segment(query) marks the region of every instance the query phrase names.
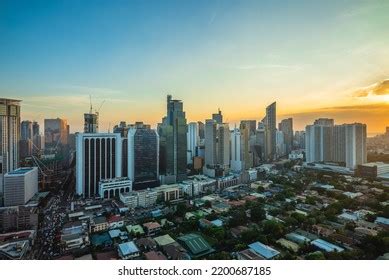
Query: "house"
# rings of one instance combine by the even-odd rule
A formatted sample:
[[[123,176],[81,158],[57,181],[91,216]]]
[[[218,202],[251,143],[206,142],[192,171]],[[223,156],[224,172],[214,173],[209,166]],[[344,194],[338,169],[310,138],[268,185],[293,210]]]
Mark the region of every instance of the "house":
[[[381,217],[377,217],[375,221],[375,223],[384,227],[387,228],[389,227],[389,219],[387,218]]]
[[[108,233],[111,239],[112,240],[117,243],[122,243],[128,241],[129,238],[127,232],[119,230],[120,229],[112,229],[114,230],[110,230]]]
[[[115,229],[120,228],[124,226],[124,218],[119,215],[113,215],[107,219],[108,224],[110,229]]]
[[[145,234],[144,230],[143,230],[142,226],[138,225],[129,225],[125,227],[127,228],[126,229],[128,233],[134,236],[140,236]]]
[[[169,244],[174,243],[175,241],[170,235],[166,234],[166,235],[159,236],[154,238],[154,240],[157,244],[158,246],[162,247]]]
[[[145,238],[141,238],[134,241],[138,248],[139,248],[143,251],[147,251],[154,250],[157,248],[157,244],[154,239],[153,239],[149,237],[143,237]]]
[[[283,238],[281,238],[277,240],[277,243],[281,245],[283,247],[295,253],[297,253],[300,247],[299,245],[293,242]]]
[[[204,256],[214,252],[214,249],[207,243],[203,237],[198,234],[192,233],[181,236],[177,239],[180,244],[188,251],[191,256],[191,257],[195,257],[195,258]]]
[[[143,228],[144,228],[147,235],[150,236],[156,235],[161,229],[161,225],[157,222],[150,222],[143,224]]]
[[[267,260],[276,258],[280,253],[280,252],[276,250],[271,247],[264,244],[258,241],[249,245],[249,248],[253,250],[253,251],[261,256],[265,259],[267,259]]]
[[[140,253],[140,252],[138,248],[133,241],[132,241],[124,243],[118,245],[118,254],[120,258],[125,260],[132,259],[139,257]]]
[[[159,251],[152,251],[144,253],[144,256],[146,260],[167,260],[166,256],[161,252]]]
[[[251,249],[246,249],[239,252],[238,252],[236,256],[238,260],[264,260],[264,258]]]
[[[313,231],[320,236],[327,237],[334,233],[335,231],[335,230],[324,225],[318,224],[313,226]]]
[[[187,251],[178,243],[176,242],[174,242],[167,245],[163,246],[163,251],[168,259],[171,260],[190,260],[191,258]]]
[[[327,252],[340,252],[344,251],[344,249],[338,246],[321,239],[316,239],[312,241],[311,240],[311,244],[322,250],[323,250]]]
[[[118,259],[118,255],[117,251],[112,250],[112,251],[103,252],[97,253],[95,255],[97,260],[116,260]]]
[[[91,222],[90,227],[90,232],[94,233],[95,232],[106,231],[109,227],[109,225],[107,221],[106,217],[102,216],[97,216],[99,217],[95,217]]]

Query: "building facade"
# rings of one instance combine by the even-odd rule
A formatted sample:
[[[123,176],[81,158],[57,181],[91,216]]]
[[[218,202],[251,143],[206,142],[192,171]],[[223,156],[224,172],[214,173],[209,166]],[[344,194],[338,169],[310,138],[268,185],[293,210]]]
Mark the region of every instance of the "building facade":
[[[148,125],[138,124],[138,126],[129,129],[127,138],[128,144],[128,176],[133,182],[134,190],[154,187],[159,184],[159,136],[157,132]]]
[[[44,120],[45,132],[45,147],[51,147],[53,148],[60,144],[61,145],[67,145],[68,143],[69,127],[67,123],[67,120],[58,118],[54,119],[46,119]]]
[[[98,127],[99,129],[98,122],[98,113],[94,113],[90,112],[84,114],[84,133],[98,133]]]
[[[38,167],[27,167],[25,168],[19,168],[7,173],[4,177],[4,207],[24,205],[38,192]]]
[[[271,104],[266,108],[266,115],[263,121],[265,125],[265,154],[266,160],[273,160],[276,154],[276,102],[275,102]]]
[[[0,206],[2,203],[3,186],[4,182],[3,178],[6,173],[11,171],[15,169],[19,166],[19,152],[20,130],[20,100],[16,100],[10,99],[0,98]]]
[[[112,133],[94,133],[90,134],[80,133],[76,133],[76,193],[81,196],[86,197],[95,197],[99,195],[98,185],[100,180],[111,179],[117,177],[122,177],[122,165],[122,140],[120,134]]]
[[[187,164],[193,164],[193,158],[198,155],[197,154],[197,148],[199,144],[200,139],[199,136],[199,130],[198,123],[196,122],[192,122],[188,124],[187,141],[187,149],[188,147],[187,154]]]
[[[186,178],[187,158],[187,123],[185,113],[183,110],[183,102],[179,100],[173,100],[171,95],[167,95],[167,115],[163,118],[162,122],[158,127],[158,133],[160,136],[160,173],[164,176],[173,177],[175,181],[181,181]]]
[[[293,119],[291,118],[290,118],[282,120],[279,124],[279,131],[281,131],[282,132],[284,136],[284,140],[286,152],[286,154],[288,154],[292,151],[293,147],[293,138],[294,134],[293,129]]]

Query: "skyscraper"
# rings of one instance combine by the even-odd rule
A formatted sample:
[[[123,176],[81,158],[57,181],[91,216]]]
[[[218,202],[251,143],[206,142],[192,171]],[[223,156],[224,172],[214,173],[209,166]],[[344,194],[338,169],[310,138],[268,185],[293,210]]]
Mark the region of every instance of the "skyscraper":
[[[223,122],[223,118],[222,113],[220,109],[218,109],[218,113],[216,113],[212,114],[212,119],[218,124],[222,124]]]
[[[250,128],[249,123],[244,123],[241,122],[240,126],[240,130],[241,140],[240,139],[241,147],[241,159],[243,164],[242,168],[244,169],[248,169],[252,167],[253,163],[252,154],[250,150]]]
[[[186,179],[187,155],[187,129],[185,113],[183,110],[183,103],[179,100],[173,100],[171,95],[167,95],[167,115],[163,118],[162,123],[158,127],[158,133],[160,136],[160,173],[166,176],[173,176],[177,182]]]
[[[149,125],[138,124],[136,127],[130,128],[128,132],[128,177],[133,183],[133,188],[136,190],[148,188],[157,186],[159,183],[159,137],[157,133],[154,129],[151,129]]]
[[[230,164],[230,132],[229,125],[225,123],[217,125],[217,164],[223,168],[224,169],[228,169]]]
[[[205,137],[205,127],[203,122],[199,121],[197,122],[198,124],[199,136],[200,140],[204,139]]]
[[[33,136],[33,123],[30,121],[26,120],[21,122],[21,140],[31,140]]]
[[[26,120],[21,122],[21,138],[19,142],[20,152],[20,158],[23,159],[28,156],[32,156],[33,138],[33,123],[30,121]]]
[[[231,134],[231,164],[230,166],[232,171],[240,172],[243,169],[243,165],[241,155],[241,135],[239,129],[235,128]]]
[[[34,121],[33,120],[32,127],[33,133],[33,137],[37,135],[40,135],[40,126],[38,122]]]
[[[278,130],[276,133],[276,151],[277,157],[282,157],[286,155],[286,151],[285,136],[283,132]]]
[[[332,160],[332,154],[333,128],[333,122],[319,122],[315,122],[316,124],[306,126],[305,141],[306,161],[307,163],[316,162],[327,162]]]
[[[265,139],[266,137],[265,146],[265,156],[267,160],[273,160],[276,154],[276,102],[275,102],[271,104],[266,108],[266,115],[263,121],[265,125]]]
[[[367,162],[367,151],[366,147],[367,133],[367,128],[366,124],[356,123],[352,124],[347,124],[346,127],[346,167],[354,169],[359,165]]]
[[[4,174],[8,172],[12,171],[18,167],[19,163],[19,150],[18,146],[20,139],[20,100],[16,100],[10,99],[0,98],[0,206],[2,203],[2,198],[4,182]]]
[[[84,197],[95,197],[99,194],[98,185],[99,181],[105,179],[110,179],[122,176],[122,146],[120,134],[112,133],[93,133],[89,134],[81,133],[76,133],[76,193]]]
[[[50,147],[55,147],[60,144],[65,146],[68,142],[68,138],[69,130],[67,122],[67,120],[58,118],[54,119],[46,119],[44,120],[45,132],[45,146]]]
[[[286,152],[286,154],[288,154],[292,151],[293,147],[293,135],[294,137],[293,130],[293,119],[291,118],[290,118],[282,120],[279,124],[279,131],[282,131],[283,133]]]
[[[33,145],[32,150],[33,154],[37,154],[38,153],[42,150],[44,149],[45,140],[43,135],[41,135],[40,130],[40,126],[38,122],[34,121],[33,121],[32,125],[33,137],[32,142],[33,140]]]
[[[240,121],[241,126],[244,125],[248,127],[250,135],[254,135],[256,131],[257,126],[256,121],[257,120],[241,120],[241,123]]]
[[[217,123],[214,119],[209,119],[205,121],[205,165],[211,167],[215,166],[217,163]]]
[[[344,163],[346,167],[354,169],[359,165],[367,162],[366,141],[366,124],[355,123],[353,124],[348,124],[338,125],[334,126],[333,133],[333,142],[332,157],[332,161],[340,163]]]
[[[196,150],[200,140],[199,136],[199,132],[198,123],[196,122],[192,122],[188,124],[187,141],[187,149],[188,147],[187,156],[187,163],[192,165],[193,161],[193,157],[197,156]]]
[[[89,113],[85,113],[84,116],[84,133],[98,133],[98,113],[92,113],[92,109]]]

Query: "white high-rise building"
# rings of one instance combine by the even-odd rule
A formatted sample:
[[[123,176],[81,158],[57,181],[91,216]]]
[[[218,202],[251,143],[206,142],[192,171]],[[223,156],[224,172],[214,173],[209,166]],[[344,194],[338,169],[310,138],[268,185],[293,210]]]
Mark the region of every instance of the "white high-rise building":
[[[192,122],[188,124],[187,141],[187,149],[188,147],[187,156],[187,163],[189,164],[193,164],[193,159],[196,155],[196,150],[200,140],[199,135],[199,130],[198,123],[196,122]]]
[[[320,119],[314,122],[317,124],[306,126],[306,162],[313,162],[330,161],[340,163],[351,169],[355,169],[359,165],[367,162],[366,141],[366,125],[360,123],[336,125],[333,125],[333,120],[329,119]]]
[[[241,135],[239,129],[235,128],[231,134],[231,163],[230,167],[232,171],[234,171],[238,172],[242,170],[243,166],[243,164],[241,154]]]
[[[120,133],[76,133],[76,193],[84,197],[94,197],[98,195],[99,191],[98,186],[100,180],[111,179],[117,177],[121,177],[122,171],[122,141]]]
[[[277,131],[276,134],[276,153],[278,157],[282,157],[286,155],[286,151],[285,134],[281,131]]]
[[[346,167],[354,169],[359,165],[366,163],[367,161],[366,139],[367,139],[366,125],[359,123],[352,124],[345,124],[346,129],[345,134],[346,132],[345,141],[345,155]]]
[[[6,207],[23,205],[27,203],[38,191],[38,167],[26,167],[24,168],[19,168],[5,174],[4,179],[4,206]]]
[[[332,140],[333,126],[325,124],[326,125],[320,125],[322,124],[317,125],[313,124],[315,125],[310,125],[306,126],[305,142],[306,148],[306,163],[319,162],[324,162],[331,161],[332,157]]]

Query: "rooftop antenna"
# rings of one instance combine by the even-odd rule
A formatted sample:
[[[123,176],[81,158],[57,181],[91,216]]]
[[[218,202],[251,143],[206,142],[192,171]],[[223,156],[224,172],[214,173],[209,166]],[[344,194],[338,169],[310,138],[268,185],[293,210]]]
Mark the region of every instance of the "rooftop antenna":
[[[109,122],[108,133],[110,133],[111,123],[112,122]]]

